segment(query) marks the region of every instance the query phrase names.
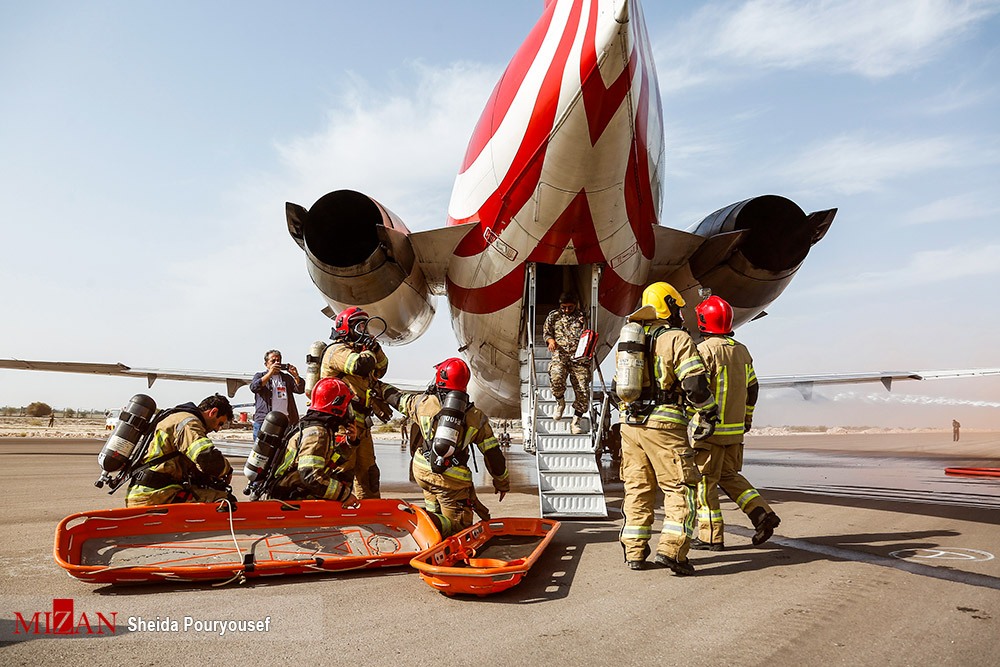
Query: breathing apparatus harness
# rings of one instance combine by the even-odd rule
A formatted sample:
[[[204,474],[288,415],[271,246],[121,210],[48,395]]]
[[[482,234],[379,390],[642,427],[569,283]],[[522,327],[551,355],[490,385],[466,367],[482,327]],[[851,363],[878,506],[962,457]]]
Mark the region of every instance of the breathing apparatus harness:
[[[438,397],[441,407],[436,417],[436,423],[431,441],[424,440],[421,453],[430,465],[433,472],[440,474],[449,468],[458,465],[467,465],[470,455],[470,448],[463,447],[466,413],[474,406],[466,392],[458,390],[443,391],[438,387],[432,384],[425,393]],[[474,454],[472,462],[475,466]]]
[[[269,466],[267,475],[262,484],[260,493],[251,499],[255,500],[263,496],[276,497],[276,490],[282,496],[290,496],[300,493],[306,493],[310,490],[300,484],[287,489],[278,490],[277,483],[287,475],[297,463],[301,453],[302,434],[305,429],[315,426],[319,426],[327,430],[330,435],[333,448],[337,450],[336,435],[337,428],[345,423],[343,418],[314,411],[308,411],[304,417],[298,421],[296,425],[285,433],[281,441],[280,446],[275,448],[271,466]],[[282,463],[289,443],[298,434],[299,448],[296,452],[295,456],[281,476],[276,475]],[[338,462],[342,455],[338,451],[333,462]],[[347,440],[347,444],[351,446],[357,445]]]
[[[170,415],[181,413],[187,413],[191,416],[179,422],[174,431],[179,431],[187,424],[196,419],[201,420],[201,416],[197,409],[185,406],[179,406],[158,412],[138,431],[139,437],[126,462],[113,477],[106,469],[95,483],[96,488],[103,488],[106,483],[109,488],[109,495],[113,494],[127,482],[154,488],[162,488],[179,482],[166,473],[151,470],[152,468],[182,455],[180,449],[155,457],[147,462],[142,462],[148,452],[149,446],[157,431],[157,426]],[[186,472],[185,478],[179,483],[189,493],[192,484],[227,492],[231,496],[231,487],[221,480],[207,476],[194,469]],[[123,423],[128,417],[127,413],[123,412]],[[104,459],[105,452],[103,449],[100,458]]]

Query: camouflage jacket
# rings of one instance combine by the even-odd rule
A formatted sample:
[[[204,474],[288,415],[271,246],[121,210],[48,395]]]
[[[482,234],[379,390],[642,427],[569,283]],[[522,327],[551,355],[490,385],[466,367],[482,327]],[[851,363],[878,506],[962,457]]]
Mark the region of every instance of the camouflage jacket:
[[[551,338],[556,341],[557,349],[554,355],[572,359],[578,345],[582,332],[587,326],[587,315],[578,307],[573,313],[565,314],[558,309],[551,311],[544,322],[543,335],[546,341]]]

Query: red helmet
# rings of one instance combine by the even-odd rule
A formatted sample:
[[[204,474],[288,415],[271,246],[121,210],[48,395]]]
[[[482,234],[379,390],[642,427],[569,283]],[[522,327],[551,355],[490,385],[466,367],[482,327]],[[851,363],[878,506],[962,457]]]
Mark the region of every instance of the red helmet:
[[[345,309],[335,317],[333,330],[336,337],[344,337],[348,339],[354,339],[362,332],[360,328],[369,318],[367,312],[356,306]]]
[[[343,381],[337,378],[323,378],[315,386],[312,391],[310,409],[328,414],[338,418],[344,418],[351,409],[352,391]]]
[[[446,389],[450,391],[466,391],[471,375],[468,365],[462,360],[458,358],[449,358],[435,366],[436,371],[435,380],[435,385],[440,388]]]
[[[697,306],[696,311],[699,330],[705,333],[714,334],[727,334],[732,331],[733,317],[733,310],[729,303],[717,296],[712,295]]]

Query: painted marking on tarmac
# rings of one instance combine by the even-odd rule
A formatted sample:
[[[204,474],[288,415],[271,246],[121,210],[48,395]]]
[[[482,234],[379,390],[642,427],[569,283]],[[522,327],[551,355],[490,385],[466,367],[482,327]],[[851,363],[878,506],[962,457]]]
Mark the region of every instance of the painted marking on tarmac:
[[[896,558],[876,555],[844,548],[813,543],[806,540],[774,536],[767,543],[819,554],[833,558],[892,568],[915,574],[954,582],[1000,590],[1000,578],[992,576],[952,569],[946,565],[938,566]],[[727,526],[726,531],[748,537],[753,535],[755,531],[739,526]],[[958,548],[940,551],[958,552]],[[967,557],[964,562],[971,562]]]
[[[988,561],[994,559],[994,555],[988,552],[979,550],[962,548],[945,549],[909,549],[890,552],[890,556],[900,559],[909,560],[947,560],[970,561]]]

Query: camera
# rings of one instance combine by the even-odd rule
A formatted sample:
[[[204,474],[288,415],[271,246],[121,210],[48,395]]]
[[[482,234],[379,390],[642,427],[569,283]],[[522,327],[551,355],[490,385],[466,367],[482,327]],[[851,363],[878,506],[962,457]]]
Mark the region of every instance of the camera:
[[[289,364],[285,363],[281,363],[283,364],[279,364],[279,369],[283,371],[285,371],[289,370]]]

